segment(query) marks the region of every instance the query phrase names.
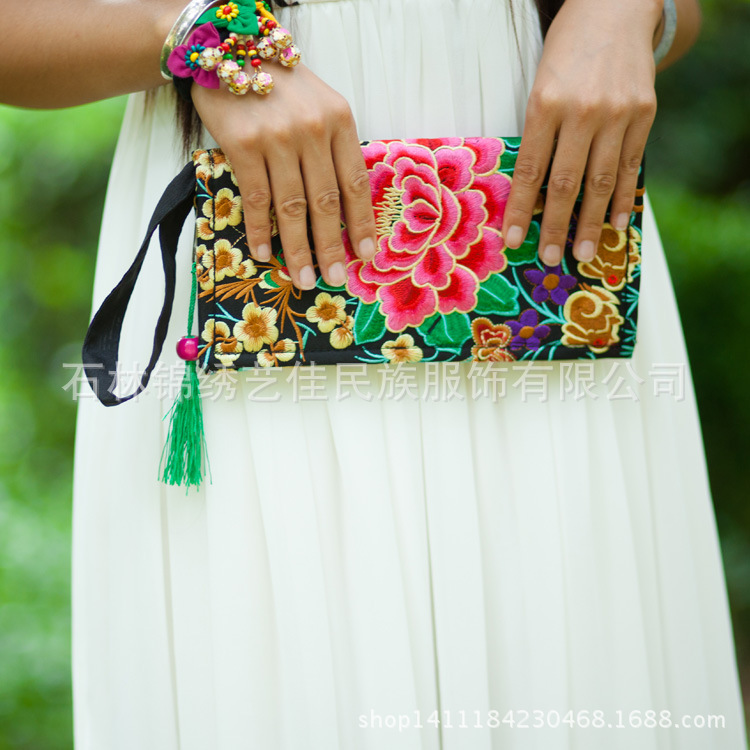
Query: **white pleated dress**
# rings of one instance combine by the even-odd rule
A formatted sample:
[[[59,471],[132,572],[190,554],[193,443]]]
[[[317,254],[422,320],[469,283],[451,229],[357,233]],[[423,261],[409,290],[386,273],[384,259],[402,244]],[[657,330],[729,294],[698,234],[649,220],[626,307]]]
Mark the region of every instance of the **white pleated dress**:
[[[169,402],[155,383],[140,399],[110,410],[89,399],[80,400],[75,473],[73,589],[75,737],[77,750],[498,750],[535,749],[742,750],[746,740],[726,592],[697,413],[678,314],[657,230],[648,205],[644,214],[643,270],[638,342],[630,370],[603,360],[594,366],[599,398],[564,393],[572,378],[558,363],[544,373],[547,397],[510,370],[504,396],[476,397],[463,363],[457,396],[435,399],[426,368],[416,368],[420,397],[338,398],[335,368],[326,368],[323,398],[304,398],[282,372],[272,390],[279,400],[261,402],[241,379],[233,396],[204,402],[212,481],[189,493],[156,482]],[[305,3],[290,12],[306,64],[349,100],[362,138],[518,135],[542,42],[532,0],[514,0],[517,41],[503,0],[335,0]],[[95,309],[129,266],[158,197],[182,165],[169,97],[161,94],[150,111],[139,94],[129,104],[111,173],[93,296]],[[160,259],[153,251],[130,308],[120,358],[146,361],[162,291]],[[190,228],[182,236],[175,308],[163,362],[174,364],[173,343],[183,334],[189,294]],[[708,723],[708,714],[723,717],[723,729],[652,726],[649,710],[662,722]]]

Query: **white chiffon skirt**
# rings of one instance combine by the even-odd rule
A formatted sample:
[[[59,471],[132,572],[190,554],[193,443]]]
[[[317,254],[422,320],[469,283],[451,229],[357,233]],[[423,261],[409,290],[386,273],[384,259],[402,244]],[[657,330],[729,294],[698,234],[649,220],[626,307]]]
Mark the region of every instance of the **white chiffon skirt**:
[[[591,371],[599,392],[576,397],[572,373],[557,363],[542,373],[547,393],[529,384],[525,371],[508,371],[504,395],[478,395],[463,363],[453,398],[434,398],[427,367],[415,372],[417,395],[338,398],[335,368],[328,368],[317,398],[305,398],[283,370],[272,386],[276,401],[261,401],[241,378],[233,394],[203,403],[212,480],[189,494],[156,481],[170,402],[157,382],[138,400],[107,410],[89,397],[80,399],[75,472],[73,586],[75,740],[77,750],[321,750],[742,749],[746,740],[726,592],[696,407],[677,309],[657,230],[649,206],[644,214],[642,291],[637,352],[630,367],[600,360]],[[519,134],[541,44],[533,0],[514,1],[515,32],[507,4],[499,0],[343,0],[302,4],[289,14],[307,65],[350,100],[362,138]],[[96,272],[95,309],[130,264],[160,193],[182,165],[169,96],[162,91],[148,108],[143,94],[131,97],[112,170]],[[163,285],[158,251],[151,255],[131,306],[120,356],[124,362],[146,361]],[[189,227],[182,237],[177,297],[168,343],[185,333],[191,239]],[[170,342],[162,361],[178,368]],[[724,728],[708,728],[711,714]]]

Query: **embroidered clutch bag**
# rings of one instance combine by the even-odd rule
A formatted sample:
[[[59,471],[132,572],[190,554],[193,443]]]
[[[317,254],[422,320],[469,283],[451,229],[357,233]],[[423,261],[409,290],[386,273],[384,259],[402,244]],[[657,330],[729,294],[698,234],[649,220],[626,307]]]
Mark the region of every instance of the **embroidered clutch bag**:
[[[571,224],[565,257],[559,265],[549,268],[538,260],[537,247],[546,189],[542,191],[526,243],[516,251],[505,247],[500,232],[520,139],[460,138],[432,140],[366,142],[361,145],[370,175],[379,246],[373,260],[365,263],[354,255],[343,227],[348,276],[345,286],[332,288],[319,276],[315,290],[301,291],[292,286],[277,233],[273,238],[273,256],[267,264],[254,261],[247,251],[240,200],[230,165],[220,150],[195,151],[196,258],[200,336],[198,361],[204,370],[317,363],[410,361],[563,359],[631,356],[635,340],[640,264],[642,189],[628,230],[618,231],[606,224],[595,259],[583,264],[571,256],[576,220]]]

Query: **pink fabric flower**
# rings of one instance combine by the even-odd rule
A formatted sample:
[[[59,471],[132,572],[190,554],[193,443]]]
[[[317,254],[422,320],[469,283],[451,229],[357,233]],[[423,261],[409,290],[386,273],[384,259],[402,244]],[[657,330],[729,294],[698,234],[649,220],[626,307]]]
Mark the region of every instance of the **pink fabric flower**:
[[[373,201],[379,237],[377,251],[372,261],[364,262],[355,257],[345,232],[348,261],[347,290],[370,304],[379,299],[388,330],[399,332],[410,326],[417,327],[434,313],[468,312],[476,306],[479,284],[506,266],[501,230],[502,220],[510,189],[510,179],[497,171],[504,146],[501,140],[456,139],[369,143],[362,149],[371,178]]]
[[[169,70],[176,76],[183,78],[192,77],[198,85],[207,88],[220,88],[220,83],[215,71],[204,70],[198,63],[197,57],[206,47],[218,47],[221,43],[221,39],[217,30],[211,23],[205,23],[196,29],[185,44],[177,46],[171,53],[167,62]]]

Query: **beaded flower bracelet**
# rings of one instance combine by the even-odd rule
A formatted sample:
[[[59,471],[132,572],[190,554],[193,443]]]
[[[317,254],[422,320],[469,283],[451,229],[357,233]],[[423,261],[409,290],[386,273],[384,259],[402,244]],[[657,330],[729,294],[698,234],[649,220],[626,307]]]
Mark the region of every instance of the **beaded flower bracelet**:
[[[185,42],[172,47],[167,57],[167,68],[182,96],[186,85],[194,82],[206,88],[219,88],[222,80],[233,94],[243,95],[251,90],[260,95],[268,94],[274,86],[272,76],[259,68],[263,62],[276,60],[285,67],[293,67],[300,61],[300,51],[294,44],[290,32],[278,24],[265,0],[233,0],[203,11],[182,36],[195,27]],[[176,43],[176,35],[170,34],[166,43]],[[246,71],[248,60],[253,72]]]

